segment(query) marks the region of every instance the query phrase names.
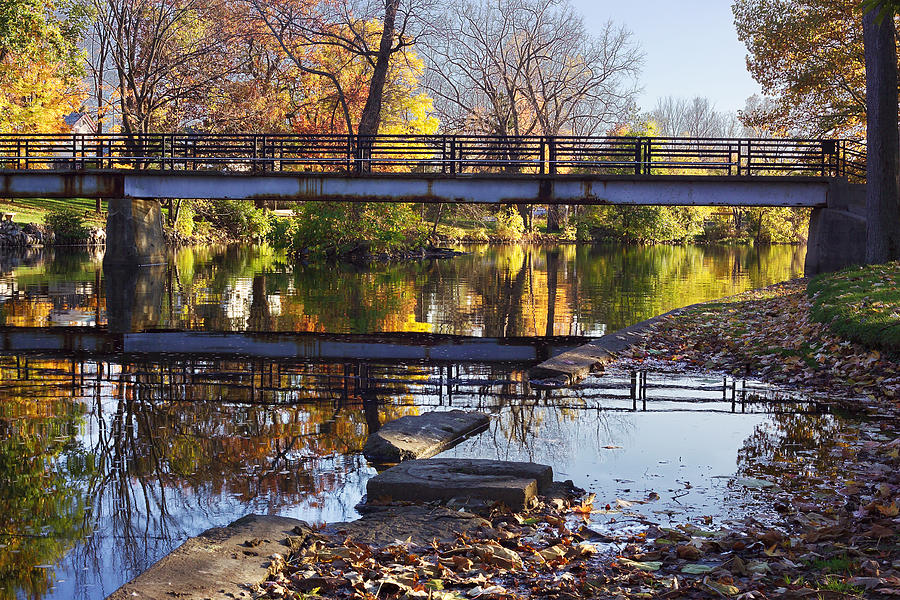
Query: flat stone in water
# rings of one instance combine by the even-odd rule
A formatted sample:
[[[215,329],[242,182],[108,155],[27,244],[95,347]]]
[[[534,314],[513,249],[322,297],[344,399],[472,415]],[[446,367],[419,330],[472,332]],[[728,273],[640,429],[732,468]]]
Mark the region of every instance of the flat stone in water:
[[[106,600],[170,600],[174,598],[189,600],[231,597],[251,597],[246,587],[255,585],[267,578],[272,555],[277,553],[286,558],[291,549],[284,541],[299,530],[310,531],[305,522],[290,518],[274,516],[249,515],[232,523],[227,527],[209,529],[198,536],[189,539],[146,571],[111,594]]]
[[[553,474],[550,466],[533,463],[475,459],[447,459],[410,460],[386,470],[367,482],[367,493],[369,501],[380,501],[385,499],[416,502],[447,501],[457,498],[475,498],[487,501],[501,502],[513,509],[520,509],[528,505],[535,496],[549,488],[552,483]]]
[[[356,542],[382,546],[407,540],[415,544],[426,545],[435,539],[442,541],[454,541],[460,533],[469,533],[480,529],[483,531],[491,528],[490,522],[474,514],[439,506],[389,506],[369,506],[362,518],[352,522],[328,524],[320,533],[334,538],[339,542],[348,537]]]
[[[364,455],[369,461],[379,464],[397,463],[407,460],[428,458],[461,442],[467,437],[485,430],[489,423],[489,418],[486,414],[455,410],[443,412],[431,412],[416,416],[406,416],[387,423],[369,437],[363,450]]]

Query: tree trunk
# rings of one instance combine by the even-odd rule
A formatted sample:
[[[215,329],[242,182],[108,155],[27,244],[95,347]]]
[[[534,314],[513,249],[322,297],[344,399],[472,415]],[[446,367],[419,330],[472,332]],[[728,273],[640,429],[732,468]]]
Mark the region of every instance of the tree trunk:
[[[889,15],[879,20],[878,9],[871,9],[864,15],[863,26],[865,53],[867,104],[867,163],[866,206],[867,228],[866,261],[870,264],[877,264],[900,258],[900,160],[900,139],[898,133],[897,59],[893,19]]]
[[[384,89],[394,42],[395,22],[400,0],[387,0],[385,12],[383,31],[365,106],[362,112],[357,133],[361,136],[372,136],[377,135],[379,129]]]
[[[547,233],[559,233],[568,226],[568,205],[553,204],[548,206],[547,217]]]

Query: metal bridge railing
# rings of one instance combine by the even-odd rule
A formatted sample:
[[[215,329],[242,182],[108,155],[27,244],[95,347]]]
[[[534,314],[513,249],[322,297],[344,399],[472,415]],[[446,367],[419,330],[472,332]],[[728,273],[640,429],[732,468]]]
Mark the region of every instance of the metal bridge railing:
[[[688,175],[759,176],[771,175],[837,177],[858,180],[865,177],[865,145],[854,140],[812,139],[747,139],[651,137],[516,136],[512,137],[459,135],[408,136],[396,135],[377,136],[270,134],[217,134],[168,133],[131,136],[120,134],[0,134],[0,169],[88,169],[203,170],[264,173],[268,172],[301,171],[344,174],[379,173],[437,173],[451,175],[489,174]]]

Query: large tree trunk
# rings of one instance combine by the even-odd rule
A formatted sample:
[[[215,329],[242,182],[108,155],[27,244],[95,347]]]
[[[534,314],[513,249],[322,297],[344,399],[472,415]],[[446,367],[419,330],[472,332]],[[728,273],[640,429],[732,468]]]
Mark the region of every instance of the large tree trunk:
[[[382,35],[365,106],[361,115],[358,131],[359,136],[372,136],[377,134],[379,129],[384,89],[394,42],[395,22],[400,0],[386,0],[385,16]]]
[[[548,206],[547,217],[547,233],[559,233],[568,226],[568,205],[552,204]]]
[[[867,177],[866,200],[867,232],[866,261],[872,265],[900,258],[900,160],[900,139],[898,133],[897,59],[893,18],[888,16],[880,20],[875,9],[864,14],[863,25],[865,50],[867,105]]]

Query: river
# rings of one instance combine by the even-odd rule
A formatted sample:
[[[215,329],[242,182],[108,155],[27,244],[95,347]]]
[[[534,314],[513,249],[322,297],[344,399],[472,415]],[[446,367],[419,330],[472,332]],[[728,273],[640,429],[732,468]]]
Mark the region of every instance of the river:
[[[798,453],[809,449],[786,438],[799,429],[824,432],[837,421],[797,398],[785,412],[783,393],[756,382],[739,382],[737,403],[728,394],[733,381],[716,375],[684,377],[651,374],[647,405],[628,397],[628,373],[592,377],[576,389],[551,393],[530,390],[523,373],[535,361],[486,355],[463,359],[392,360],[389,354],[405,343],[418,347],[448,338],[456,345],[477,336],[545,353],[614,330],[670,309],[793,278],[802,274],[804,248],[466,246],[466,254],[450,259],[368,267],[297,265],[279,252],[263,247],[185,249],[173,254],[167,263],[124,275],[103,274],[101,255],[36,253],[0,257],[0,324],[8,340],[0,354],[0,598],[103,598],[191,536],[253,512],[291,516],[315,522],[352,519],[373,470],[359,453],[370,429],[399,416],[448,407],[484,410],[493,416],[489,431],[451,450],[446,455],[535,460],[553,465],[557,475],[610,500],[660,495],[659,511],[680,510],[683,517],[727,519],[747,507],[747,496],[732,485],[748,460],[789,442]],[[385,334],[384,355],[296,358],[180,350],[175,346],[134,353],[121,350],[136,334],[161,331],[224,334],[302,334],[304,340],[340,339],[345,348],[359,339],[352,334]],[[65,346],[12,351],[8,336],[25,328],[35,341],[50,332],[74,332]],[[93,332],[121,336],[100,352],[84,345]]]

